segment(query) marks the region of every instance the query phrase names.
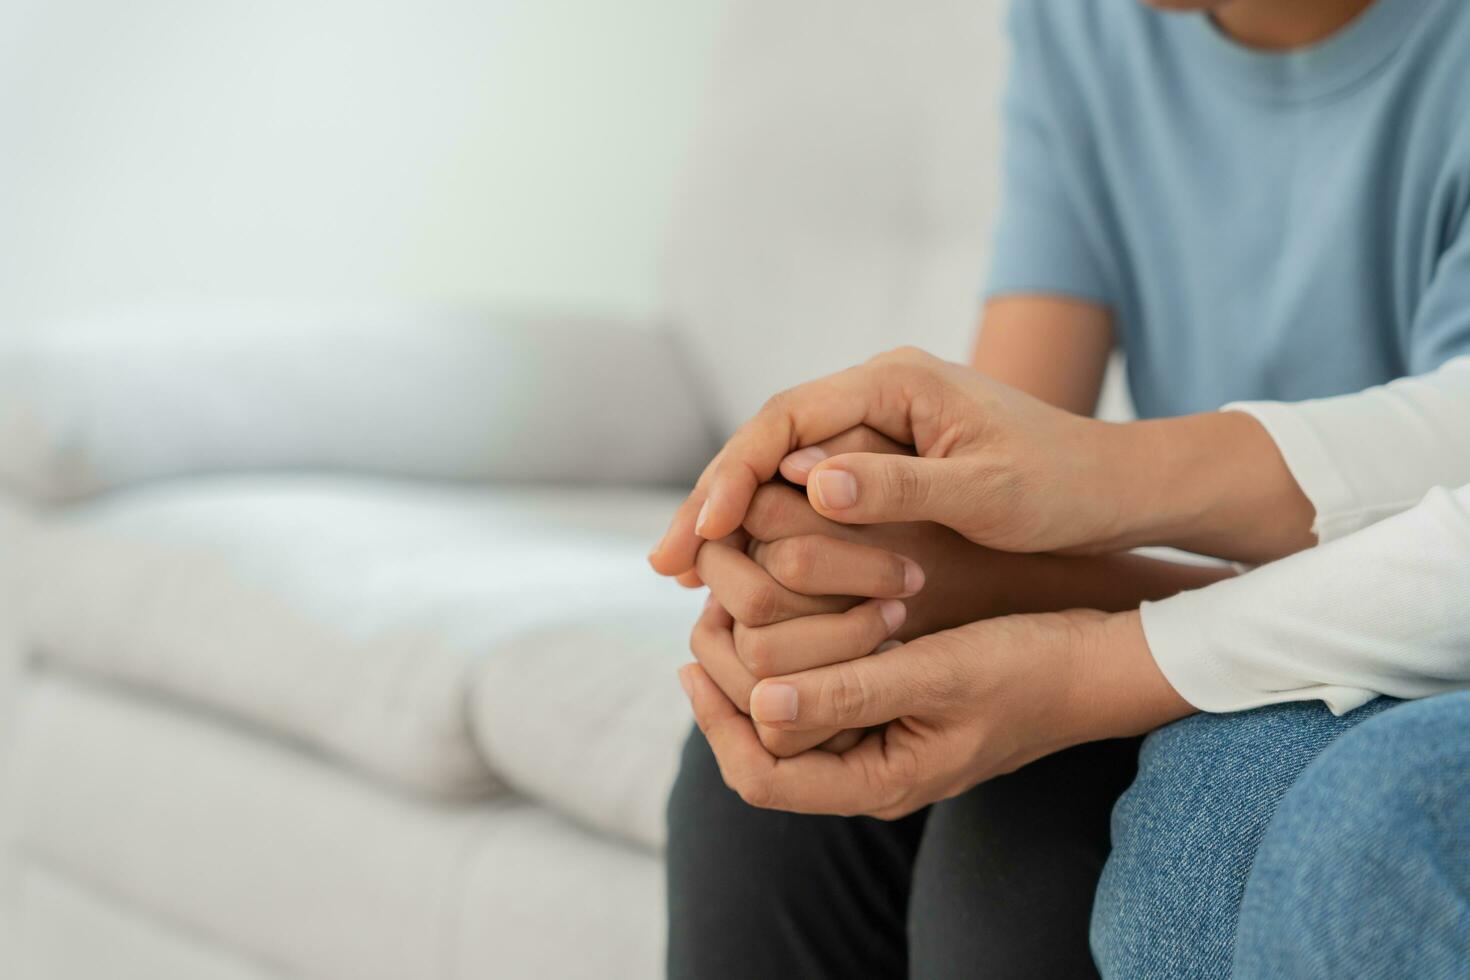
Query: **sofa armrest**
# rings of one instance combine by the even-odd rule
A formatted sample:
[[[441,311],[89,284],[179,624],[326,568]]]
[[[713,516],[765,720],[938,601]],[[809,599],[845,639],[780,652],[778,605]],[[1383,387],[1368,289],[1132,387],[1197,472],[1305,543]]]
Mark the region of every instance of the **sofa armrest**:
[[[426,313],[258,313],[235,310],[206,313],[135,316],[39,330],[0,345],[0,484],[39,501],[69,500],[128,485],[191,474],[248,470],[316,469],[436,479],[637,484],[681,483],[689,480],[712,453],[711,436],[671,338],[646,326],[590,318]]]

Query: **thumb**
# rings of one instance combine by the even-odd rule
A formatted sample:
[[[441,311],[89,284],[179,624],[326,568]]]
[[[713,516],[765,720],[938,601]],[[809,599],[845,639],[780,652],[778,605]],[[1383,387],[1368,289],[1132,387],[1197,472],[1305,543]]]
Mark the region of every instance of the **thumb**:
[[[924,655],[922,642],[913,650],[913,644],[901,645],[883,653],[761,681],[752,690],[750,699],[751,715],[762,724],[781,730],[843,729],[879,726],[905,715],[922,714],[942,706],[932,701],[950,687],[936,674],[948,660]]]
[[[976,482],[973,465],[963,460],[866,453],[851,453],[829,458],[813,468],[806,488],[814,510],[835,521],[851,524],[934,521],[958,530],[975,524]]]

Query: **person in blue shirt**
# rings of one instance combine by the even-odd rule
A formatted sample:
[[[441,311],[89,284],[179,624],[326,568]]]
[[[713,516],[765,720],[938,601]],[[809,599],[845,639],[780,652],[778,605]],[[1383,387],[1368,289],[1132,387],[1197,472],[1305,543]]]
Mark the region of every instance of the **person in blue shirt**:
[[[982,373],[1072,412],[1093,411],[1109,350],[1124,349],[1135,407],[1146,419],[1209,411],[1236,400],[1299,400],[1346,393],[1432,369],[1470,349],[1470,2],[1452,0],[1015,0],[1010,20],[1015,56],[1006,104],[1004,194],[975,365]],[[1229,715],[1193,715],[1137,741],[1106,742],[1065,750],[892,823],[753,810],[727,789],[702,738],[691,737],[670,805],[670,974],[677,976],[1048,976],[1205,977],[1269,974],[1270,963],[1250,958],[1260,933],[1238,933],[1249,871],[1278,803],[1335,739],[1395,704],[1383,699],[1339,718],[1319,703],[1280,705]],[[1396,928],[1368,944],[1355,937],[1301,937],[1356,943],[1355,973],[1393,976],[1415,927],[1386,913]],[[1120,571],[1112,584],[1140,600],[1165,591],[1152,568]],[[653,563],[670,574],[688,571],[672,553],[666,538]],[[1052,583],[1066,605],[1095,605]],[[1450,976],[1465,963],[1438,959],[1433,969]],[[1257,910],[1247,923],[1258,931],[1270,924]],[[1173,588],[1200,584],[1181,569]],[[1441,913],[1470,920],[1466,903]]]

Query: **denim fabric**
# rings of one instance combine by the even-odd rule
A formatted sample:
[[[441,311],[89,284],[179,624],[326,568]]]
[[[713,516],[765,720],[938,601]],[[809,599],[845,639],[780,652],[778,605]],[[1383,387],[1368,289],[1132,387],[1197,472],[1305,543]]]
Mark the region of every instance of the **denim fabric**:
[[[1115,806],[1112,823],[1113,850],[1103,872],[1093,910],[1091,947],[1102,976],[1137,980],[1226,977],[1230,971],[1241,900],[1255,854],[1277,805],[1308,764],[1344,733],[1399,702],[1381,698],[1345,716],[1335,717],[1319,701],[1285,704],[1234,714],[1198,714],[1152,733],[1143,743],[1137,779]]]
[[[1362,725],[1336,742],[1305,770],[1284,799],[1263,840],[1246,887],[1236,942],[1235,975],[1244,978],[1470,978],[1470,692],[1458,692],[1405,704]]]

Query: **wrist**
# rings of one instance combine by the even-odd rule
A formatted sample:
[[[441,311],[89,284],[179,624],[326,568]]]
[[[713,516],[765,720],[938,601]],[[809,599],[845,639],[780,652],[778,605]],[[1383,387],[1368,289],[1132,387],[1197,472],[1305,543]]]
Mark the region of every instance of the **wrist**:
[[[1108,528],[1093,551],[1115,550],[1152,545],[1166,545],[1223,558],[1253,562],[1269,561],[1315,544],[1311,528],[1315,513],[1266,429],[1250,415],[1237,412],[1210,412],[1187,416],[1108,425],[1096,434],[1097,488],[1114,503]]]
[[[1067,659],[1066,711],[1074,744],[1103,739],[1140,735],[1193,713],[1197,710],[1179,695],[1156,664],[1146,638],[1138,610],[1112,614],[1068,612],[1071,626],[1065,655]]]

